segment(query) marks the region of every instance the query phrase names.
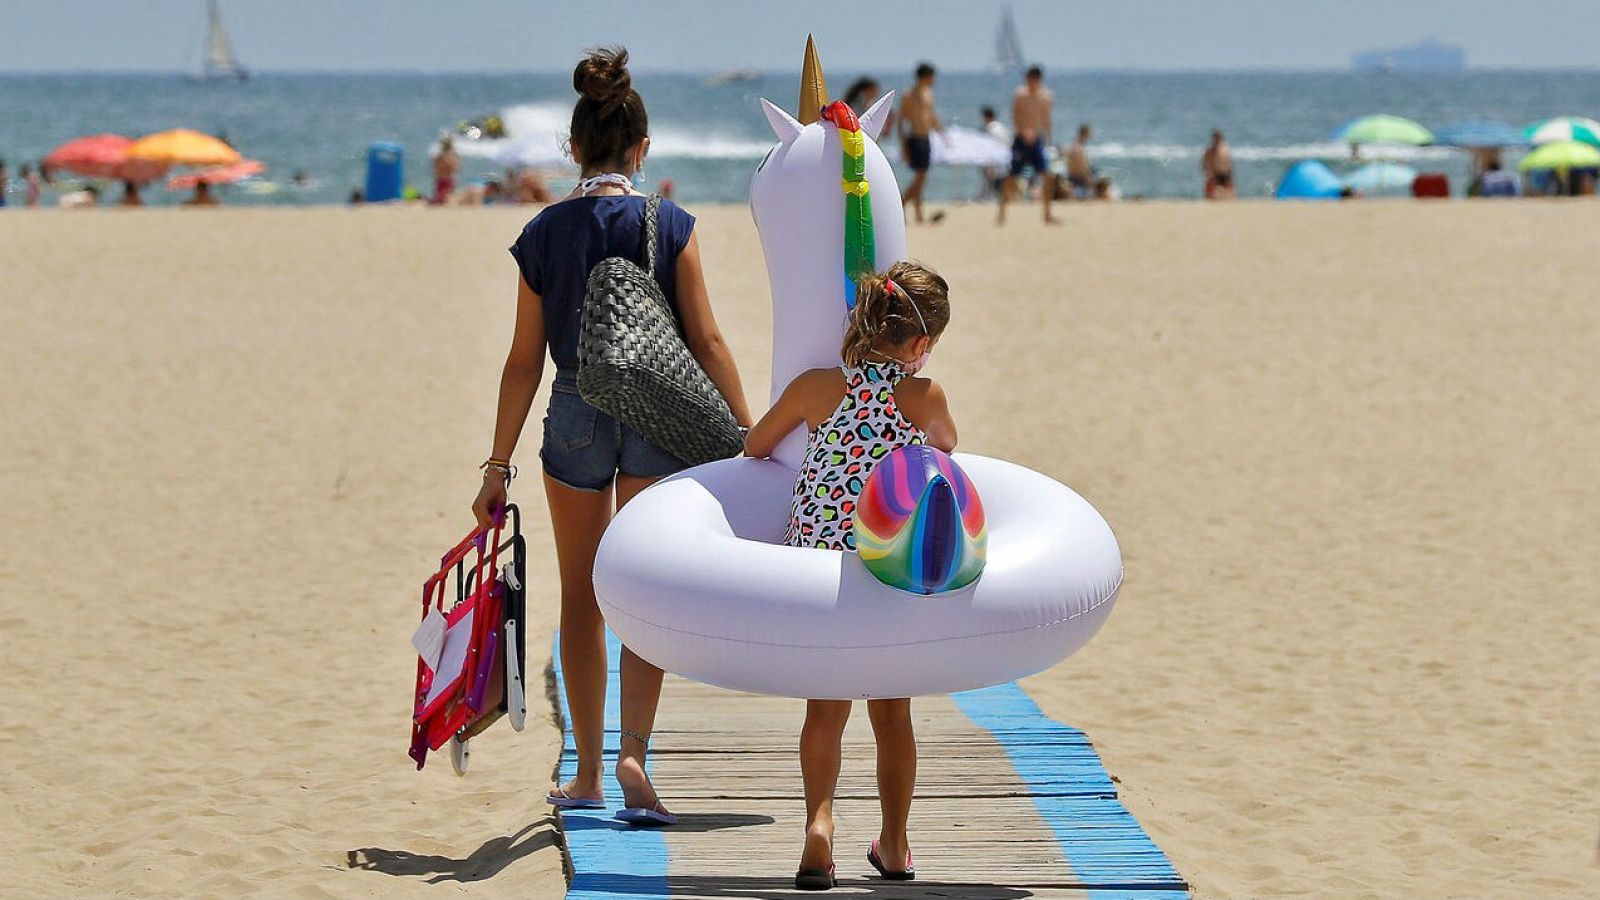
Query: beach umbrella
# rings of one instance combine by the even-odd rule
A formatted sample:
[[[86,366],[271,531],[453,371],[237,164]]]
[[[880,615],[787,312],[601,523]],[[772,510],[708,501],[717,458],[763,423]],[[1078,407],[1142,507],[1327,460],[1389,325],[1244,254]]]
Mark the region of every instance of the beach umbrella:
[[[1274,193],[1278,199],[1337,199],[1341,196],[1344,185],[1338,176],[1323,162],[1316,160],[1306,160],[1294,164],[1286,172]]]
[[[1434,131],[1434,144],[1464,148],[1496,148],[1528,145],[1529,141],[1522,132],[1509,124],[1493,121],[1474,120],[1455,123]]]
[[[1361,167],[1345,175],[1342,181],[1344,186],[1364,194],[1389,194],[1409,192],[1411,186],[1417,175],[1417,171],[1413,167],[1391,162],[1376,162]]]
[[[1571,169],[1594,168],[1600,167],[1600,148],[1578,141],[1560,141],[1542,145],[1524,157],[1519,166],[1521,171],[1542,170],[1566,171]]]
[[[188,129],[176,129],[146,136],[134,142],[128,149],[128,158],[158,161],[171,165],[206,166],[223,166],[238,163],[242,158],[236,150],[217,138]]]
[[[265,172],[265,164],[255,160],[244,160],[233,165],[213,167],[171,178],[167,183],[168,188],[174,190],[192,189],[201,182],[209,184],[223,184],[232,183]]]
[[[1333,138],[1351,144],[1425,145],[1433,142],[1434,138],[1431,132],[1415,121],[1401,117],[1385,114],[1378,114],[1359,117],[1346,123],[1335,132]]]
[[[505,145],[495,149],[492,159],[501,166],[512,167],[520,166],[543,167],[571,166],[571,161],[554,136],[546,136],[539,139],[497,141],[493,143]],[[463,155],[482,155],[467,152],[462,148],[472,142],[463,142],[457,145],[458,150],[463,150]]]
[[[975,129],[959,126],[950,126],[943,133],[936,131],[930,135],[931,163],[944,165],[1000,168],[1010,165],[1011,158],[1011,148],[984,132]]]
[[[88,177],[148,181],[159,177],[166,169],[166,164],[128,159],[128,149],[134,141],[126,137],[107,133],[78,138],[68,142],[55,149],[42,161],[42,165],[71,172]]]
[[[1523,133],[1528,142],[1537,145],[1566,141],[1577,141],[1592,145],[1600,145],[1600,123],[1593,119],[1569,116],[1549,119],[1530,125]]]

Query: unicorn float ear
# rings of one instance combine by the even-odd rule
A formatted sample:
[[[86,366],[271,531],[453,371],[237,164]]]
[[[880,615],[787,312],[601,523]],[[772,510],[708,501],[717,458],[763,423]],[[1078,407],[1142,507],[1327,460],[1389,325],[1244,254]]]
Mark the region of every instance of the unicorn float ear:
[[[872,140],[877,141],[881,136],[884,127],[893,108],[893,100],[895,96],[895,92],[891,90],[878,99],[859,119],[863,132]]]
[[[792,142],[801,133],[803,126],[786,112],[776,105],[762,97],[760,102],[767,119],[779,141],[786,145]]]

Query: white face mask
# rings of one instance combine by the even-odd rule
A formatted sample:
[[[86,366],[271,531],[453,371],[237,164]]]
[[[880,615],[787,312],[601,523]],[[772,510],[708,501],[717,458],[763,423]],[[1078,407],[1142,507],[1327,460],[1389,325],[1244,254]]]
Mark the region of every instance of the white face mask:
[[[921,371],[927,364],[931,355],[931,345],[930,348],[918,356],[914,361],[904,364],[904,370],[907,375],[915,375]]]

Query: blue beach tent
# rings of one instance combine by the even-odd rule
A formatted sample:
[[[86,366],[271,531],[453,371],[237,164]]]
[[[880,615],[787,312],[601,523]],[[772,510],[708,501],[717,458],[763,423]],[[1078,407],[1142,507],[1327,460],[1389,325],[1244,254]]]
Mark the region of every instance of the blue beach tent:
[[[1343,188],[1342,180],[1324,163],[1317,160],[1305,160],[1296,163],[1287,170],[1273,195],[1279,199],[1339,199]]]

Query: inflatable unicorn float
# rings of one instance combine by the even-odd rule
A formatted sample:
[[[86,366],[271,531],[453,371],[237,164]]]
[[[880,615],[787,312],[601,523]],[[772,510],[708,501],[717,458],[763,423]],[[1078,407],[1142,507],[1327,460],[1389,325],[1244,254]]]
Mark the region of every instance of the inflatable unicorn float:
[[[959,452],[952,457],[982,500],[977,519],[986,518],[986,565],[979,577],[953,590],[924,595],[894,588],[875,577],[857,554],[782,544],[806,437],[798,428],[769,459],[734,458],[694,467],[646,489],[617,514],[601,541],[594,572],[596,594],[606,620],[628,648],[667,671],[728,689],[801,698],[870,699],[946,693],[998,684],[1044,670],[1076,651],[1094,635],[1111,611],[1122,581],[1121,551],[1106,521],[1079,495],[1046,475],[1000,460]],[[798,115],[792,116],[763,98],[761,104],[778,141],[751,178],[750,201],[769,271],[773,310],[772,399],[804,370],[839,365],[843,333],[855,286],[846,272],[886,268],[905,257],[905,222],[896,178],[876,140],[893,105],[890,92],[858,118],[842,102],[830,106],[814,46],[808,38]]]

